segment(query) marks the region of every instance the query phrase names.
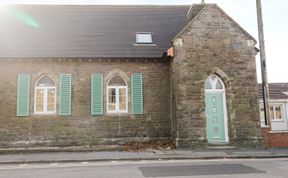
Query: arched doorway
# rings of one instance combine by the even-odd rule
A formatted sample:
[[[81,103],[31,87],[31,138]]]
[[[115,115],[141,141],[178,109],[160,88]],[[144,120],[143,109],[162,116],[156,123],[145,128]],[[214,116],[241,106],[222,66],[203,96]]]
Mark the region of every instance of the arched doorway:
[[[228,121],[227,116],[226,101],[225,86],[221,79],[217,76],[213,74],[213,75],[209,76],[205,83],[205,103],[206,105],[205,110],[207,122],[206,123],[206,131],[208,143],[213,144],[224,144],[229,142],[228,131]]]

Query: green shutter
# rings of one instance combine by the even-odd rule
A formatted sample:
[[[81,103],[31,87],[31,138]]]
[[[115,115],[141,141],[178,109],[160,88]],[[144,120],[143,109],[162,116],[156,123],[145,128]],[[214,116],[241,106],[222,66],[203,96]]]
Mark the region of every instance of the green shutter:
[[[65,116],[66,115],[71,115],[71,75],[67,74],[61,74],[60,77],[60,85],[59,108],[59,115]]]
[[[26,74],[22,74],[18,75],[18,84],[17,101],[17,116],[29,116],[29,109],[30,91],[30,76]]]
[[[103,95],[103,75],[101,74],[93,74],[91,78],[91,115],[102,115],[103,113],[103,99],[102,101]]]
[[[143,89],[142,74],[138,73],[136,73],[132,75],[131,80],[131,90],[132,108],[132,114],[143,114]]]

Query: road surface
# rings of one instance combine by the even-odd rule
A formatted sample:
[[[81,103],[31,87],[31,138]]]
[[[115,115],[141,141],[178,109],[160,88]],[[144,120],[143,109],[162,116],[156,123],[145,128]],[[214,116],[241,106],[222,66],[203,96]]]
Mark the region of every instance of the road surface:
[[[186,178],[190,177],[195,178],[272,178],[288,178],[288,159],[254,159],[230,160],[220,159],[218,160],[168,160],[146,161],[123,161],[101,162],[90,162],[68,163],[36,164],[4,165],[0,165],[0,178],[77,178],[143,178],[147,177],[164,178]]]

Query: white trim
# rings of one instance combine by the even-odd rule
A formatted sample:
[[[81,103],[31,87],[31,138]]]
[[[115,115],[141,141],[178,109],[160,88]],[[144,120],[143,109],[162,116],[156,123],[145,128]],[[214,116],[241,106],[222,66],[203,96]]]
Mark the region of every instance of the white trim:
[[[117,75],[113,75],[108,81],[106,87],[107,88],[106,91],[106,101],[107,113],[110,114],[127,113],[128,113],[128,86],[126,80],[121,77],[120,75],[116,74]],[[115,111],[113,111],[109,110],[109,89],[112,89],[110,88],[114,88],[116,93],[115,92],[116,96],[115,96],[116,98],[116,102]],[[127,91],[125,91],[126,96],[125,100],[126,98],[126,110],[120,110],[119,107],[119,89],[120,89],[123,88]],[[124,81],[126,86],[109,86],[109,84],[110,80],[116,76],[118,75],[123,81]]]
[[[205,95],[209,93],[218,93],[222,94],[223,102],[223,107],[224,123],[224,133],[225,139],[224,137],[225,143],[229,143],[228,125],[228,121],[227,108],[226,97],[226,93],[225,86],[223,82],[219,77],[214,74],[212,74],[216,77],[215,81],[213,81],[209,78],[213,75],[210,75],[206,81],[208,80],[213,83],[211,83],[212,89],[205,89]],[[219,80],[222,86],[222,89],[216,89],[217,80],[218,82]],[[204,86],[205,88],[205,85]],[[207,126],[206,127],[207,129]]]
[[[286,117],[285,107],[285,103],[277,102],[270,102],[269,106],[271,107],[272,105],[273,109],[273,116],[275,117],[271,118],[271,122],[284,122]],[[282,118],[280,119],[281,118],[277,118],[275,119],[276,114],[275,111],[275,106],[279,106],[280,105],[281,107],[281,112]],[[263,103],[258,104],[260,105],[260,116],[261,116],[261,108],[263,108]],[[260,120],[261,122],[264,121],[264,117],[263,119],[260,117]]]
[[[272,134],[283,133],[288,133],[288,131],[286,130],[281,130],[277,131],[270,131],[268,132]]]
[[[288,102],[287,99],[269,99],[269,103],[284,103]],[[263,103],[263,99],[259,99],[259,103]]]
[[[153,42],[152,33],[150,32],[137,32],[136,35],[136,44],[153,44]],[[149,42],[142,42],[138,41],[140,40],[140,35],[148,35],[149,37]]]
[[[44,75],[40,77],[37,81],[34,88],[34,114],[39,115],[56,114],[56,95],[57,97],[56,93],[57,93],[55,81],[53,79],[46,75]],[[44,98],[43,108],[43,112],[37,112],[36,107],[36,91],[39,89],[43,89],[44,93],[43,100]],[[47,103],[47,98],[48,90],[50,89],[54,89],[54,111],[47,111],[48,104]],[[52,86],[48,87],[37,87],[38,82],[44,77],[46,76],[49,77],[54,83],[55,86],[51,87]]]
[[[154,43],[134,43],[133,46],[158,46]]]

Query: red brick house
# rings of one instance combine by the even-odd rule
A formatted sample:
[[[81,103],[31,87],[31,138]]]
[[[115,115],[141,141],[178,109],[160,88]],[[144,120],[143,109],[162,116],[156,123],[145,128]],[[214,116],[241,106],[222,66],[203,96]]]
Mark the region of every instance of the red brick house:
[[[262,85],[260,84],[258,85],[259,91],[260,115],[262,132],[266,145],[273,147],[288,147],[288,84],[286,83],[269,83],[269,95],[270,99],[269,102],[270,106],[270,110],[271,128],[269,128],[266,124],[265,126],[264,117],[263,98]]]
[[[82,6],[26,5],[12,6],[0,15],[0,77],[0,147],[66,146],[123,144],[128,142],[167,139],[172,139],[178,147],[201,147],[211,144],[227,144],[239,146],[255,146],[261,144],[261,135],[255,61],[255,48],[256,40],[215,4],[195,4],[191,6]]]

